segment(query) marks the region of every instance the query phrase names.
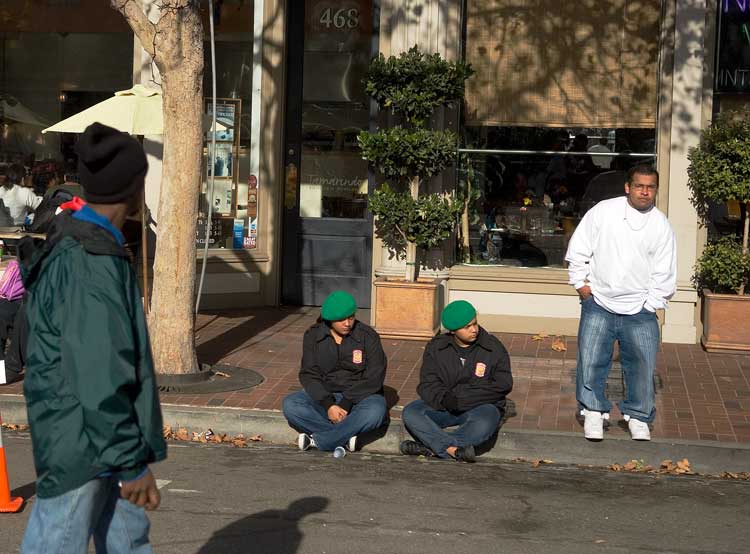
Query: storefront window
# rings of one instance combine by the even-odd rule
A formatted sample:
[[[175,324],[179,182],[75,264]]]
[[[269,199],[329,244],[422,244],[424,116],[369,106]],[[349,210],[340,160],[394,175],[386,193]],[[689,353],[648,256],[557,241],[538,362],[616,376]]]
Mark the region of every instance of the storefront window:
[[[77,182],[77,157],[74,149],[77,136],[73,134],[42,133],[43,129],[110,97],[117,91],[132,88],[133,52],[133,35],[121,15],[106,5],[88,0],[65,6],[46,3],[32,4],[18,0],[8,0],[2,6],[16,17],[0,18],[0,181],[32,188],[39,197],[49,190],[67,184],[73,192],[80,192]],[[1,205],[0,220],[8,226],[8,206]]]
[[[207,40],[204,44],[204,104],[205,128],[203,154],[203,166],[197,235],[198,246],[203,247],[206,239],[206,224],[211,204],[211,230],[209,238],[209,248],[254,250],[258,245],[258,181],[251,168],[251,135],[253,51],[253,4],[242,0],[226,0],[220,4],[220,9],[215,15],[216,82],[217,86],[217,124],[212,134],[209,128],[212,112],[211,44]],[[215,135],[216,147],[215,156],[211,156],[211,135]],[[206,10],[204,28],[208,38],[209,29]],[[213,192],[210,186],[213,179]]]
[[[477,73],[468,82],[462,129],[463,144],[459,175],[463,187],[470,194],[468,235],[460,239],[460,259],[472,264],[535,267],[563,265],[568,241],[581,217],[598,201],[624,194],[624,181],[628,168],[636,163],[655,163],[656,139],[657,74],[659,43],[660,0],[586,0],[574,3],[556,3],[554,7],[532,0],[467,0],[465,56]]]

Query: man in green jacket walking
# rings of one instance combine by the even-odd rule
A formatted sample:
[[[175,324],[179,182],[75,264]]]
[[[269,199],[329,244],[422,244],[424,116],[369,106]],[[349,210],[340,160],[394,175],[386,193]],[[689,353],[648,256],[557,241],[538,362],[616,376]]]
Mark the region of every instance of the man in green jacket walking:
[[[125,249],[121,229],[127,217],[136,211],[142,199],[147,162],[142,147],[134,138],[97,122],[86,129],[77,143],[80,176],[87,202],[77,198],[61,207],[65,210],[53,220],[46,243],[24,239],[19,250],[25,287],[28,324],[27,371],[24,383],[37,477],[37,494],[22,546],[23,554],[84,553],[93,534],[97,553],[150,553],[149,522],[144,510],[155,510],[161,501],[149,464],[166,458],[166,447],[162,434],[162,419],[141,295]]]

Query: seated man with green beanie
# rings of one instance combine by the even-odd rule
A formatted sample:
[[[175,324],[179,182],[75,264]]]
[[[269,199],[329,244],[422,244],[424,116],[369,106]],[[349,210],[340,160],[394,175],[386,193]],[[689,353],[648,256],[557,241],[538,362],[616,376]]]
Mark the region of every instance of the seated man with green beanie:
[[[347,292],[335,291],[324,300],[318,322],[306,331],[303,340],[303,352],[299,377],[304,390],[291,394],[284,399],[282,410],[290,425],[299,432],[298,447],[303,451],[313,447],[323,451],[332,451],[337,459],[346,455],[345,444],[350,451],[355,451],[357,435],[378,428],[385,422],[386,404],[383,394],[383,386],[387,362],[380,338],[375,330],[354,318],[357,307],[354,298]]]
[[[420,398],[407,405],[402,414],[404,425],[416,440],[404,440],[400,447],[401,454],[432,456],[466,462],[475,462],[475,446],[483,443],[496,433],[505,411],[506,395],[511,391],[513,382],[508,352],[500,341],[478,325],[475,308],[468,302],[459,299],[447,305],[442,313],[442,324],[449,331],[433,338],[426,346],[417,390]],[[457,427],[446,432],[447,427]]]

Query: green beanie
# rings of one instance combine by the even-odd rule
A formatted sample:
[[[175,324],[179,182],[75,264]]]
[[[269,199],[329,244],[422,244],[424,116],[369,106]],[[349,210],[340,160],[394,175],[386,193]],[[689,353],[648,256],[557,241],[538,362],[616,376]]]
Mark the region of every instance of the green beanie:
[[[347,318],[351,316],[356,312],[357,308],[356,302],[352,295],[344,291],[333,291],[324,301],[321,310],[321,316],[324,320],[331,321],[339,321]]]
[[[470,323],[476,315],[476,310],[469,302],[462,300],[458,300],[448,304],[444,309],[441,317],[442,325],[450,331],[454,331],[463,327]]]

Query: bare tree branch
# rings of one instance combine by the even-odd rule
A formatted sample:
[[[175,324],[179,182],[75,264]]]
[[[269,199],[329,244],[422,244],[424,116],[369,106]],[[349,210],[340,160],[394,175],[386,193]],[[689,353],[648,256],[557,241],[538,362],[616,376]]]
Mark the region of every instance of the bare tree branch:
[[[140,3],[135,0],[110,0],[112,8],[120,12],[125,18],[143,47],[153,59],[156,55],[155,42],[156,30],[156,26],[149,20]]]

